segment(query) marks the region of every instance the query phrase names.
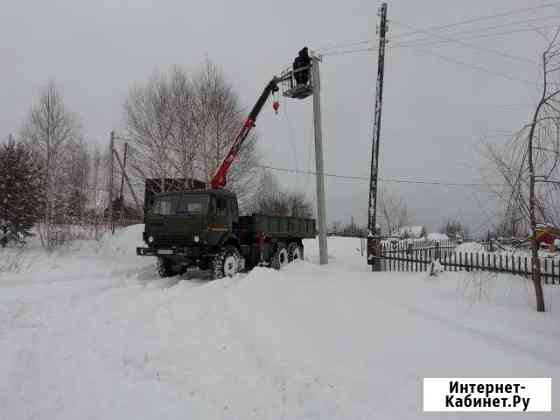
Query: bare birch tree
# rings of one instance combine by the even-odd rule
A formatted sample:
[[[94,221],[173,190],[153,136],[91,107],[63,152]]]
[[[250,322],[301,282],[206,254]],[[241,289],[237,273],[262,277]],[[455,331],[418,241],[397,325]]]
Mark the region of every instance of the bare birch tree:
[[[64,208],[67,189],[67,185],[64,181],[67,177],[68,166],[71,165],[71,150],[81,143],[81,128],[78,118],[66,109],[62,94],[56,84],[50,80],[42,91],[37,101],[32,107],[22,127],[20,135],[23,141],[29,145],[36,160],[40,162],[44,172],[45,197],[46,203],[43,221],[46,228],[42,236],[43,244],[50,249],[52,240],[53,228],[58,216],[64,212]]]
[[[200,151],[200,168],[204,178],[208,184],[223,160],[240,129],[243,122],[244,116],[237,96],[232,85],[227,81],[221,69],[211,62],[207,60],[193,81],[194,90],[193,119],[194,131]],[[246,202],[251,200],[256,185],[254,181],[258,174],[256,167],[258,158],[255,145],[255,137],[254,133],[247,138],[228,174],[228,187],[237,193],[241,208],[246,207]]]
[[[284,216],[312,218],[314,213],[312,204],[303,192],[295,191],[288,191],[281,188],[272,173],[266,170],[260,179],[255,198],[252,203],[252,206],[247,210],[254,213],[278,216]]]
[[[537,311],[541,312],[546,311],[541,281],[541,271],[536,232],[538,223],[560,224],[560,115],[560,47],[558,40],[560,29],[559,27],[551,38],[547,38],[547,46],[541,56],[541,80],[539,97],[530,122],[521,128],[505,146],[500,147],[485,143],[485,156],[490,161],[493,175],[490,179],[501,179],[505,186],[488,184],[504,204],[504,217],[511,220],[522,219],[521,223],[531,232],[531,276],[535,290]]]
[[[227,153],[241,127],[244,115],[233,87],[226,79],[222,71],[210,61],[206,61],[200,70],[191,77],[182,69],[174,67],[167,73],[157,73],[145,85],[138,85],[131,89],[125,103],[125,123],[127,136],[131,141],[130,166],[136,179],[142,181],[148,178],[178,178],[201,180],[208,184]],[[228,187],[238,194],[240,208],[245,209],[255,190],[257,155],[253,136],[247,139],[228,175]]]
[[[199,176],[195,171],[197,159],[199,155],[199,145],[193,131],[193,108],[194,94],[192,85],[186,73],[176,66],[171,71],[169,78],[170,90],[172,97],[173,128],[171,131],[171,148],[172,154],[170,157],[171,164],[178,177],[191,181]]]
[[[146,84],[133,87],[130,91],[124,106],[126,132],[132,143],[129,159],[133,174],[140,179],[155,178],[163,179],[172,177],[174,171],[170,156],[172,147],[172,133],[174,128],[175,116],[173,110],[173,100],[167,76],[157,72]]]
[[[408,207],[402,198],[395,193],[392,193],[385,188],[381,188],[378,201],[378,213],[384,225],[385,230],[389,236],[397,233],[399,229],[409,224],[410,218]]]

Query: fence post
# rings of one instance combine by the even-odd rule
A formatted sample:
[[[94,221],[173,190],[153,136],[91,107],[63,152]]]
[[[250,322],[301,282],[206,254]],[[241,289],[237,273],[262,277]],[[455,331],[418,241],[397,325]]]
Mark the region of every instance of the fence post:
[[[546,257],[544,260],[544,272],[545,272],[544,276],[545,280],[545,284],[548,284],[548,260]]]
[[[453,255],[454,271],[456,272],[458,271],[457,260],[457,252],[455,251],[454,250]]]

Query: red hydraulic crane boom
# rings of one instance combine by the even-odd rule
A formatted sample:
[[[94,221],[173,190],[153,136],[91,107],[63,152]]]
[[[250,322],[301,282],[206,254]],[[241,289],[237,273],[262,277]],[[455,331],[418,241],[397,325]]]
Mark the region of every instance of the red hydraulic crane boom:
[[[211,188],[216,189],[224,187],[226,184],[226,177],[230,167],[236,157],[237,156],[242,145],[251,130],[255,125],[256,120],[268,98],[271,95],[279,90],[278,84],[282,79],[273,76],[273,79],[268,83],[254,106],[227,154],[211,181]],[[276,110],[277,104],[274,104]]]

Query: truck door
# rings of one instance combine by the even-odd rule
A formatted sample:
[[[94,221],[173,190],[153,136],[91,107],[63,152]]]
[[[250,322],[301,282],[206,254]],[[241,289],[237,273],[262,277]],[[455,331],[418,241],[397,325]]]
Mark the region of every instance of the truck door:
[[[223,197],[217,196],[212,198],[212,202],[213,218],[212,229],[216,230],[231,231],[232,228],[231,223],[231,217],[229,209],[228,200]]]

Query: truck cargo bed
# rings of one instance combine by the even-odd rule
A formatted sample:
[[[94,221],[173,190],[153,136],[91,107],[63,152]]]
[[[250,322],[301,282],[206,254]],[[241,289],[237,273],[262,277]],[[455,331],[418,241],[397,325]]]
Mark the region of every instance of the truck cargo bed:
[[[282,238],[314,238],[316,235],[315,220],[311,219],[297,217],[271,216],[254,214],[250,216],[240,216],[239,222],[242,229],[248,232],[250,236],[254,236],[259,232],[264,233],[267,237]]]

